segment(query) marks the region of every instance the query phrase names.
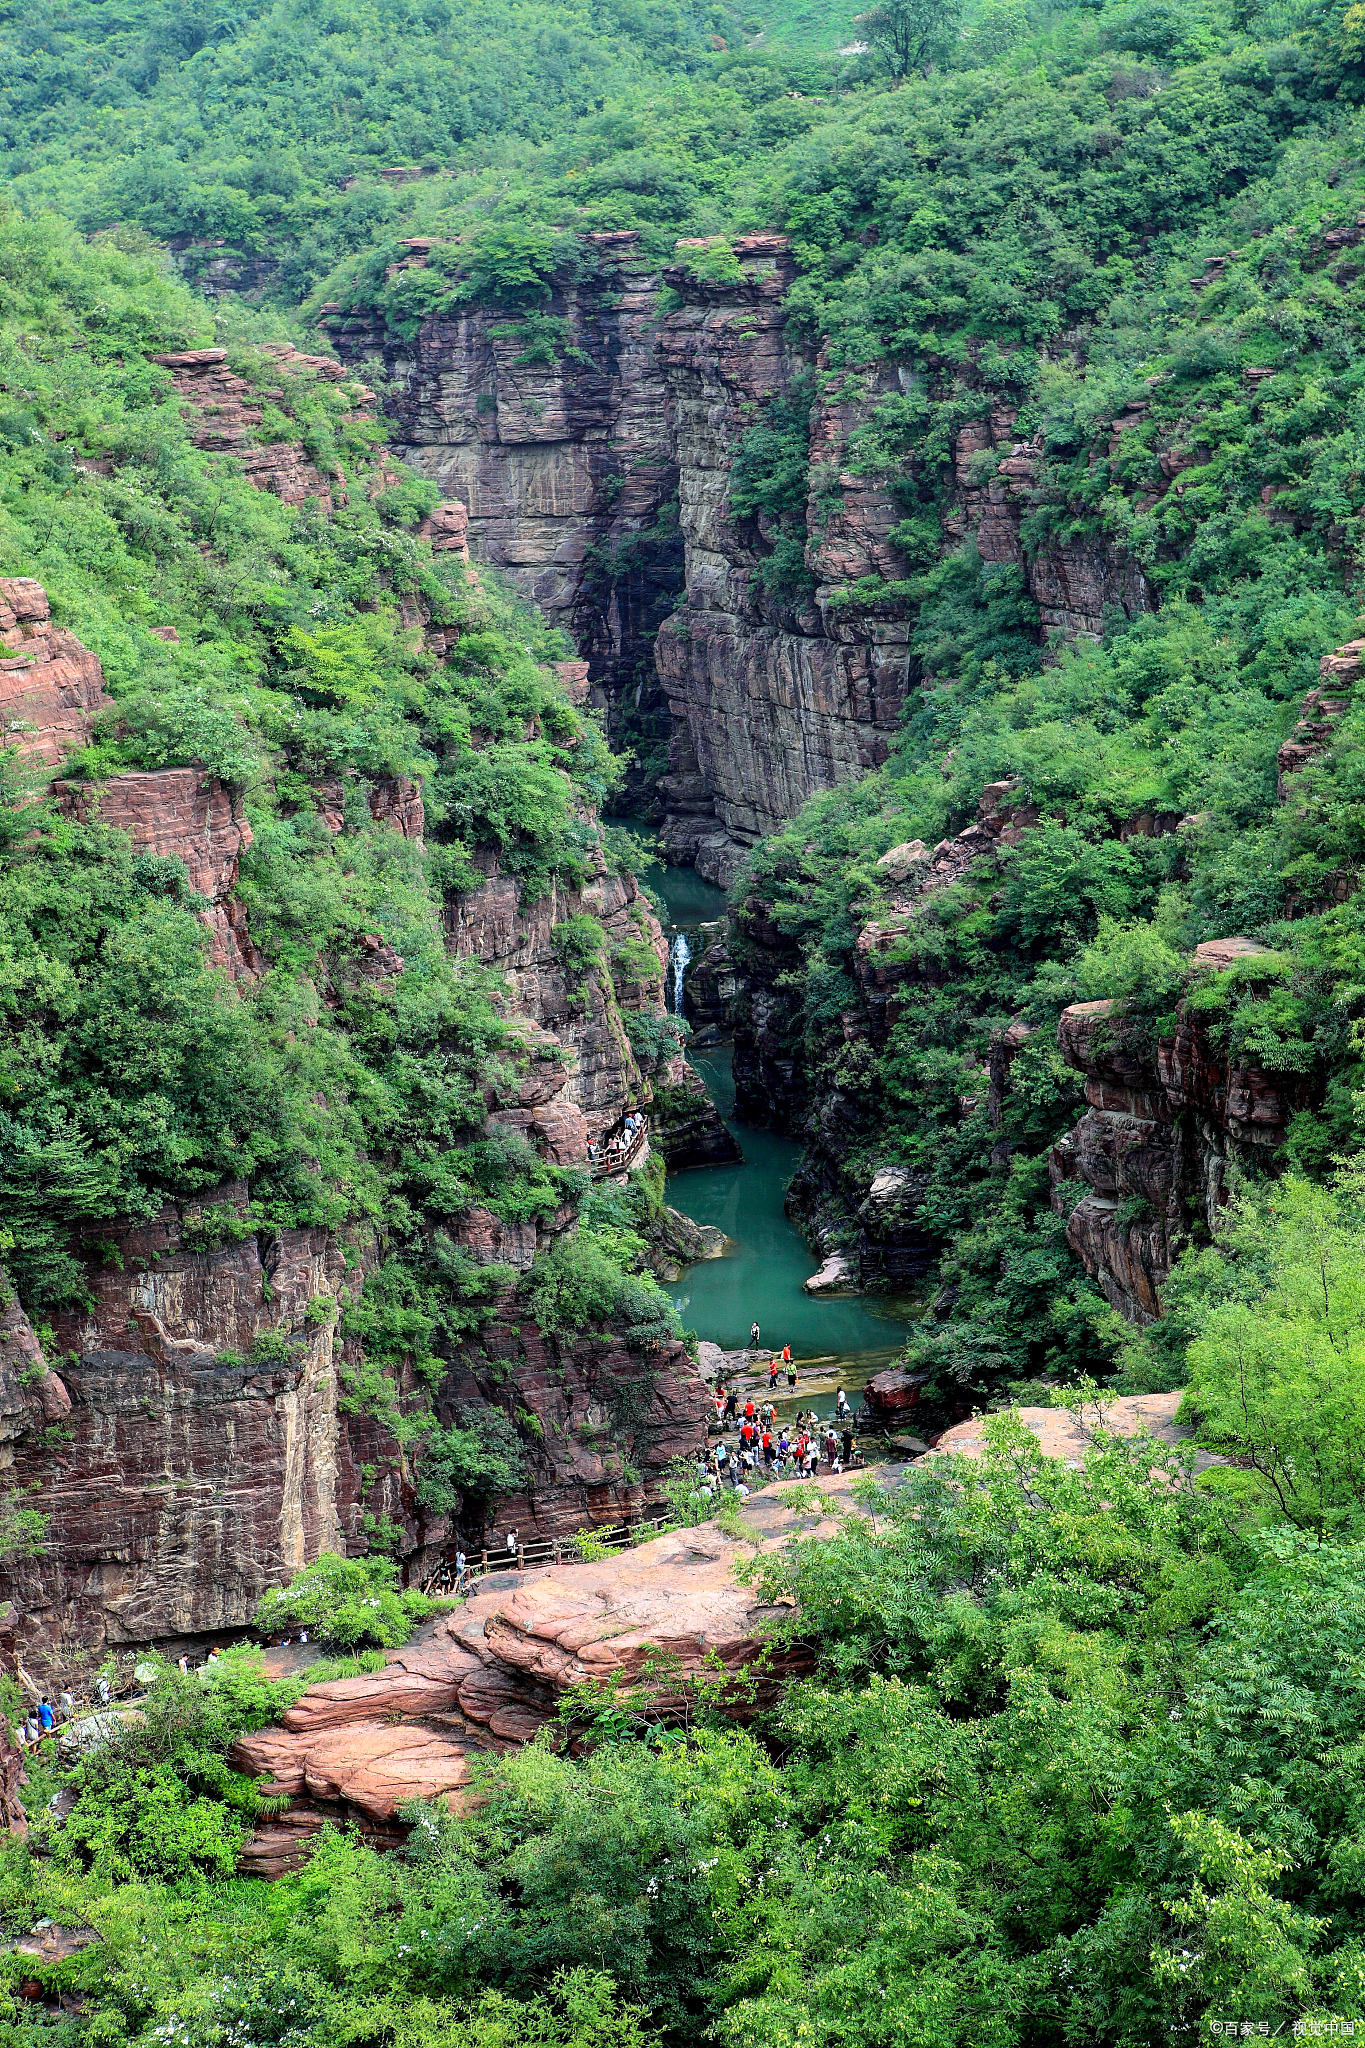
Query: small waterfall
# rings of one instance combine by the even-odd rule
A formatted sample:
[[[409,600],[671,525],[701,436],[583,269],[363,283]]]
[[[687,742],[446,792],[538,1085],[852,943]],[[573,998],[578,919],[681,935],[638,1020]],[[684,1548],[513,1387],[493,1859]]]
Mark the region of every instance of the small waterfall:
[[[670,959],[674,979],[673,986],[673,1014],[681,1017],[683,1012],[684,976],[691,957],[691,951],[686,934],[680,930],[673,940]]]

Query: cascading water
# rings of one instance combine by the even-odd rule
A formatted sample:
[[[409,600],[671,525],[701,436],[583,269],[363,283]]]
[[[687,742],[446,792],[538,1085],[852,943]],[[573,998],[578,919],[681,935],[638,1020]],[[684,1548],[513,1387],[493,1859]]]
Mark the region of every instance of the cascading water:
[[[684,976],[692,955],[686,934],[680,930],[673,940],[670,959],[673,975],[673,1013],[680,1018],[683,1014]]]

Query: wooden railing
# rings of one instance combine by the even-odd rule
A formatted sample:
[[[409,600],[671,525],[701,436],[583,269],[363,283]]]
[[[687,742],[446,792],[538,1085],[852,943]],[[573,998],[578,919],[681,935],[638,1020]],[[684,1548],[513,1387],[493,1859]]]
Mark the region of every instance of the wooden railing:
[[[516,1571],[585,1561],[585,1555],[574,1535],[518,1545],[515,1552],[495,1547],[468,1558],[465,1573],[466,1581],[510,1570]],[[613,1549],[625,1549],[674,1525],[674,1518],[662,1515],[604,1529],[590,1529],[580,1533]],[[453,1560],[446,1559],[423,1581],[421,1590],[430,1596],[454,1588],[456,1574]]]
[[[597,1158],[589,1161],[589,1169],[593,1178],[602,1178],[628,1172],[648,1148],[649,1136],[647,1125],[643,1122],[628,1146],[610,1149],[606,1146],[602,1147]]]

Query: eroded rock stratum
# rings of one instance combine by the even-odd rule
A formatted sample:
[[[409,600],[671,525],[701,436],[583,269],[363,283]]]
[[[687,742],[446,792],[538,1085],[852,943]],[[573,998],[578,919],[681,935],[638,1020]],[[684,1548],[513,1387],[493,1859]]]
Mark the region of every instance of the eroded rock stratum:
[[[364,1549],[376,1520],[388,1525],[411,1572],[421,1576],[457,1537],[473,1549],[513,1522],[527,1540],[633,1514],[656,1493],[662,1466],[705,1441],[706,1391],[684,1347],[666,1342],[645,1355],[607,1332],[560,1339],[542,1332],[506,1288],[477,1337],[456,1350],[432,1394],[399,1381],[399,1405],[421,1394],[443,1423],[490,1405],[524,1425],[526,1484],[513,1499],[433,1513],[418,1501],[412,1452],[357,1394],[364,1352],[341,1328],[379,1253],[369,1229],[261,1229],[246,1181],[229,1181],[144,1219],[112,1218],[70,1233],[85,1299],[52,1316],[50,1361],[12,1288],[0,1273],[0,1458],[8,1485],[49,1518],[44,1553],[10,1564],[2,1590],[17,1608],[17,1649],[38,1670],[58,1666],[75,1645],[94,1653],[151,1642],[196,1644],[247,1625],[261,1594],[326,1549]],[[632,877],[609,868],[585,816],[586,879],[528,904],[491,858],[477,887],[445,901],[448,952],[494,973],[512,1043],[487,1088],[488,1126],[516,1132],[553,1165],[586,1166],[589,1144],[682,1075],[675,1048],[642,1069],[627,1026],[636,1012],[662,1018],[664,947],[658,923]],[[241,795],[193,765],[115,774],[96,781],[54,774],[113,706],[96,654],[52,620],[46,591],[30,578],[0,582],[0,700],[11,737],[60,810],[182,867],[207,933],[209,955],[249,1001],[266,967],[237,890],[252,837]],[[186,403],[203,409],[222,452],[240,453],[254,481],[289,498],[323,488],[286,443],[263,468],[250,438],[250,389],[223,369],[222,351],[202,351],[170,365]],[[477,1263],[527,1272],[537,1253],[574,1226],[573,1209],[510,1223],[477,1206],[451,1221],[451,1241]],[[423,792],[406,777],[377,778],[365,793],[368,827],[422,845]],[[556,926],[590,916],[602,927],[602,971],[570,978],[555,945]],[[378,934],[361,934],[334,974],[383,982],[405,963]],[[351,793],[323,779],[316,812],[329,834],[345,834]],[[464,530],[448,505],[433,523],[437,540],[459,551]],[[561,679],[572,696],[581,688],[581,663]]]

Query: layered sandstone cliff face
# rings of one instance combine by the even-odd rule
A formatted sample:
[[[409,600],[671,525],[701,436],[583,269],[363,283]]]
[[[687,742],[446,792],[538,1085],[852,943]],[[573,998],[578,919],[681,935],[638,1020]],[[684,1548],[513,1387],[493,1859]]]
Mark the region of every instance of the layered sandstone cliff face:
[[[1059,1044],[1069,1063],[1085,1076],[1086,1114],[1049,1154],[1054,1211],[1067,1217],[1067,1239],[1113,1306],[1130,1321],[1147,1323],[1161,1314],[1159,1291],[1195,1223],[1215,1233],[1238,1165],[1262,1171],[1283,1141],[1290,1118],[1311,1099],[1312,1077],[1273,1073],[1227,1061],[1184,1000],[1178,1007],[1174,1032],[1165,1037],[1112,1001],[1074,1005],[1063,1012],[1058,1029]],[[1192,979],[1233,965],[1254,975],[1256,959],[1267,950],[1244,938],[1206,942],[1193,954]]]
[[[389,333],[379,315],[327,313],[323,323],[346,362],[383,368],[397,453],[468,509],[472,555],[502,568],[576,639],[615,738],[640,748],[633,799],[663,805],[667,856],[729,886],[754,841],[792,817],[813,793],[856,778],[886,759],[907,691],[914,686],[905,605],[894,589],[907,570],[893,538],[902,514],[887,487],[859,469],[853,446],[883,400],[903,387],[891,368],[835,376],[788,328],[786,298],[796,271],[784,236],[762,232],[737,237],[728,247],[681,242],[673,265],[651,265],[626,231],[586,238],[595,274],[559,285],[543,310],[561,329],[555,344],[537,343],[527,322],[483,307],[425,320],[412,340]],[[943,546],[973,540],[985,564],[1018,566],[1046,638],[1099,637],[1113,621],[1150,609],[1153,593],[1137,565],[1102,540],[1052,540],[1026,550],[1021,522],[1045,489],[1042,444],[1018,437],[1015,410],[984,394],[980,414],[955,430]],[[784,597],[765,590],[760,572],[778,536],[765,515],[737,517],[729,499],[731,469],[746,430],[792,395],[810,406],[805,590]],[[1175,447],[1160,454],[1163,489],[1197,456]],[[1112,452],[1146,408],[1138,406],[1108,424]],[[426,265],[432,244],[413,238],[404,264]],[[972,363],[944,369],[971,388]]]
[[[726,494],[737,442],[768,400],[788,393],[813,364],[788,345],[783,297],[794,273],[783,237],[757,233],[735,241],[740,281],[708,286],[683,262],[661,269],[639,257],[634,233],[595,237],[598,275],[557,291],[544,310],[563,324],[565,340],[552,363],[531,360],[517,319],[483,309],[425,321],[412,342],[388,334],[378,318],[329,316],[325,324],[344,360],[381,366],[396,389],[390,404],[395,451],[468,508],[471,554],[501,568],[576,639],[615,739],[628,738],[644,755],[635,795],[665,805],[668,856],[728,883],[754,840],[795,813],[813,792],[856,777],[885,758],[906,687],[905,625],[840,609],[836,599],[849,580],[902,573],[887,537],[898,516],[886,493],[838,470],[846,439],[863,414],[845,403],[818,407],[812,430],[812,566],[820,586],[796,613],[761,596],[754,574],[771,550],[762,523],[732,517]],[[664,285],[685,304],[660,314]]]
[[[376,318],[327,316],[324,323],[344,360],[381,368],[395,393],[389,407],[393,450],[468,512],[468,543],[474,558],[506,571],[522,594],[568,632],[590,663],[597,703],[607,706],[612,737],[659,750],[667,738],[667,711],[653,675],[652,640],[682,587],[682,554],[676,519],[677,468],[667,427],[665,385],[657,354],[661,269],[640,254],[635,232],[592,236],[599,273],[590,283],[562,285],[541,312],[560,325],[560,338],[549,350],[536,347],[516,317],[477,307],[455,318],[427,320],[411,342],[391,334]],[[408,262],[423,262],[427,245],[413,242]]]
[[[810,390],[811,361],[788,342],[784,297],[795,273],[785,237],[755,233],[734,242],[742,282],[708,287],[683,264],[667,271],[668,281],[687,301],[663,323],[659,345],[669,390],[669,418],[678,460],[680,517],[686,544],[686,604],[659,634],[655,654],[674,720],[664,843],[669,859],[695,862],[708,877],[729,885],[748,846],[795,814],[813,792],[856,778],[886,758],[907,684],[905,624],[838,609],[844,586],[870,573],[893,577],[904,569],[887,538],[898,517],[886,494],[842,473],[841,460],[857,409],[816,400],[811,413],[810,563],[818,586],[793,609],[763,594],[758,571],[771,550],[764,519],[736,519],[727,494],[734,452],[768,400]]]
[[[70,633],[52,624],[47,592],[32,578],[4,578],[0,580],[0,642],[6,650],[0,657],[0,744],[14,747],[22,760],[50,769],[74,748],[89,742],[95,714],[110,705],[98,659]]]
[[[89,1304],[53,1317],[54,1371],[15,1297],[0,1287],[0,1465],[49,1520],[44,1554],[12,1565],[5,1588],[19,1610],[17,1643],[31,1665],[145,1642],[198,1643],[247,1624],[262,1593],[326,1548],[365,1549],[368,1529],[387,1522],[413,1577],[438,1563],[457,1523],[418,1502],[413,1452],[354,1393],[363,1357],[338,1328],[375,1258],[365,1233],[261,1230],[252,1216],[248,1186],[231,1182],[142,1222],[106,1223],[72,1247],[83,1264]],[[489,1090],[490,1122],[519,1131],[553,1164],[585,1165],[589,1143],[678,1077],[676,1056],[642,1072],[628,1037],[632,1012],[662,1016],[663,937],[646,899],[597,852],[584,885],[522,905],[517,886],[490,862],[486,882],[446,906],[449,950],[500,975],[517,1050]],[[655,1494],[666,1463],[704,1443],[707,1402],[696,1367],[680,1344],[643,1356],[609,1335],[553,1340],[519,1312],[509,1289],[478,1339],[455,1353],[433,1400],[437,1421],[466,1420],[482,1403],[528,1419],[526,1490],[512,1501],[464,1505],[459,1537],[475,1548],[511,1523],[527,1538],[622,1520]],[[59,806],[184,867],[212,941],[212,957],[248,993],[264,966],[234,892],[252,838],[240,798],[195,767],[53,782]],[[28,687],[23,741],[48,771],[89,734],[91,713],[107,704],[97,658],[51,623],[42,587],[15,579],[0,588],[13,620],[6,644],[33,657],[21,674],[59,669],[43,691]],[[573,1214],[512,1224],[476,1207],[452,1225],[452,1237],[477,1262],[525,1271]],[[404,778],[377,779],[366,796],[372,822],[418,844],[425,829],[421,788]],[[567,976],[554,939],[560,922],[594,915],[605,934],[602,962],[580,980]],[[377,935],[360,935],[354,971],[384,979],[404,964]],[[318,786],[319,818],[333,834],[347,830],[348,793],[337,780]],[[415,1403],[421,1389],[399,1385],[400,1406]]]
[[[285,399],[285,388],[253,384],[230,369],[227,349],[212,347],[155,356],[152,360],[171,373],[176,389],[195,418],[193,440],[204,451],[235,456],[253,484],[294,505],[313,499],[330,511],[335,497],[344,504],[345,475],[326,476],[309,460],[301,443],[291,438],[261,441],[266,405]],[[302,354],[288,344],[276,344],[266,350],[282,373],[300,372],[329,383],[340,383],[345,373],[340,365],[326,356]],[[354,420],[371,417],[365,409],[375,398],[375,393],[357,382],[349,389]]]
[[[341,1539],[338,1492],[339,1426],[334,1327],[340,1306],[358,1282],[339,1240],[322,1230],[257,1235],[244,1225],[247,1191],[239,1185],[216,1190],[213,1202],[167,1206],[146,1225],[102,1225],[84,1260],[91,1306],[63,1311],[52,1319],[70,1411],[54,1436],[32,1430],[14,1445],[12,1476],[49,1519],[44,1553],[12,1569],[9,1590],[21,1612],[20,1646],[42,1667],[60,1642],[117,1647],[159,1638],[196,1638],[241,1624],[265,1590]]]

